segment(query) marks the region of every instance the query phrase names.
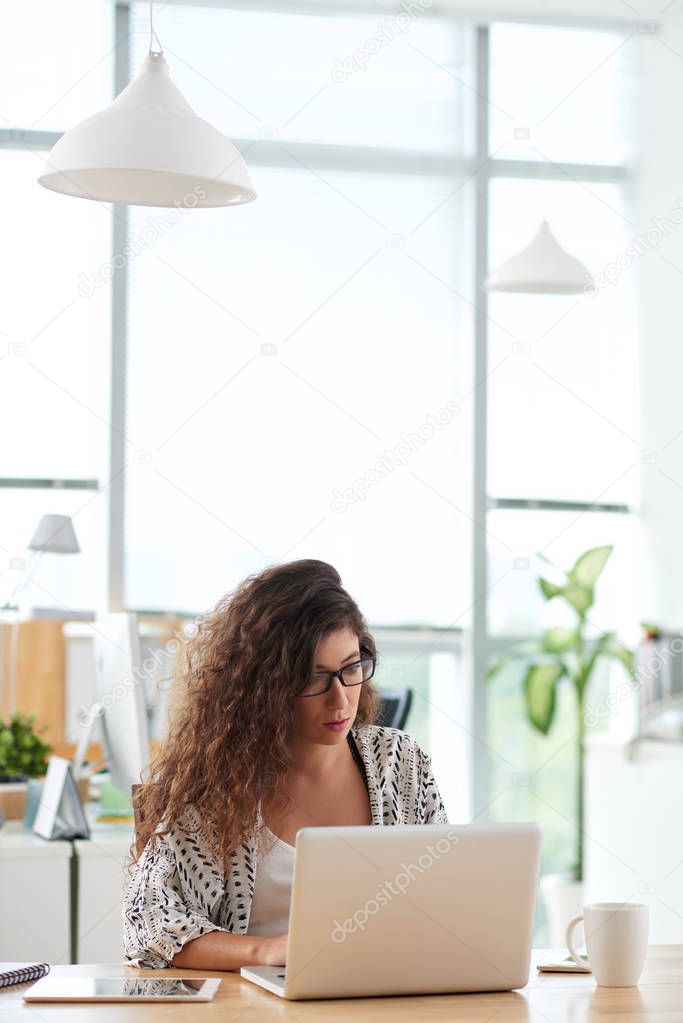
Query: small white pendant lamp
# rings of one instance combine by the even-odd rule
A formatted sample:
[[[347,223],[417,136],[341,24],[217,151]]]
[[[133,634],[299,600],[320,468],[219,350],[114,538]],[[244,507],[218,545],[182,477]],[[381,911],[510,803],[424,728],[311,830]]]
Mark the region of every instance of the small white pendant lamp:
[[[68,195],[101,201],[154,207],[214,207],[235,205],[251,201],[257,197],[243,158],[231,141],[195,113],[171,80],[167,63],[153,25],[152,0],[150,0],[150,50],[136,78],[120,93],[109,107],[83,121],[64,134],[51,151],[38,182],[46,188]]]
[[[81,549],[79,545],[71,518],[65,515],[57,514],[47,514],[42,516],[28,545],[30,550],[35,551],[57,553],[79,553]]]
[[[593,280],[585,265],[564,250],[551,230],[548,222],[544,220],[535,236],[523,250],[508,259],[497,269],[490,274],[484,285],[486,290],[505,292],[555,294],[573,294],[581,292],[593,284]]]

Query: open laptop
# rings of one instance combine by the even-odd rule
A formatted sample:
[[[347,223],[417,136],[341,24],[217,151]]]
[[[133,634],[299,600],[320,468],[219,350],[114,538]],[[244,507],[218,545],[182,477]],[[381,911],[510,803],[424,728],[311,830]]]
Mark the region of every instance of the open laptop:
[[[541,829],[533,823],[458,826],[440,825],[355,826],[301,829],[297,835],[286,967],[242,967],[241,976],[286,999],[303,999],[512,990],[528,983],[533,924],[541,848]]]

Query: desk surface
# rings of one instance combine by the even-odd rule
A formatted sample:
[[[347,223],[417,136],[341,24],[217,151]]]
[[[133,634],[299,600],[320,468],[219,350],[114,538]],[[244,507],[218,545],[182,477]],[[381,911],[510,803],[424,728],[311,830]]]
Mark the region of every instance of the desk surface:
[[[118,1005],[26,1005],[21,998],[29,984],[0,990],[0,1019],[9,1023],[18,1019],[67,1022],[77,1018],[80,1023],[116,1023],[144,1019],[172,1023],[186,1023],[187,1019],[248,1023],[281,1019],[293,1023],[345,1023],[349,1019],[406,1023],[414,1021],[454,1021],[510,1023],[603,1023],[612,1019],[634,1023],[664,1023],[683,1020],[683,946],[652,946],[639,988],[598,989],[592,975],[537,974],[534,967],[529,985],[519,992],[309,1001],[285,1001],[243,980],[237,973],[204,973],[224,979],[215,1001],[191,1007],[181,1003]],[[53,976],[158,976],[158,971],[136,970],[119,964],[53,967]],[[187,975],[193,971],[167,970],[164,976]]]
[[[72,854],[71,843],[64,841],[50,842],[36,835],[32,831],[24,830],[22,821],[8,821],[0,829],[0,860],[11,859],[70,859]]]

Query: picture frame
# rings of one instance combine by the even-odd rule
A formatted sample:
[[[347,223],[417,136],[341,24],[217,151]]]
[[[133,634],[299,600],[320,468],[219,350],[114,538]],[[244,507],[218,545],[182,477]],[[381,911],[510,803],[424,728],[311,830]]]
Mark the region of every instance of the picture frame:
[[[48,764],[48,768],[33,828],[35,834],[47,840],[69,840],[77,838],[90,839],[90,828],[86,818],[78,787],[74,778],[71,761],[58,756],[51,756]]]

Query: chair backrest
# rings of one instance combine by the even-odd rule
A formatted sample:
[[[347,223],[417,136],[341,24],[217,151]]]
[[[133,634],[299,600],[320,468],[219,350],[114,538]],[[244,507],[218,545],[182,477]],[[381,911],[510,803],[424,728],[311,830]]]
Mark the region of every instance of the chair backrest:
[[[381,705],[380,713],[376,723],[382,726],[404,730],[406,723],[412,705],[413,691],[410,687],[400,690],[379,690]]]

